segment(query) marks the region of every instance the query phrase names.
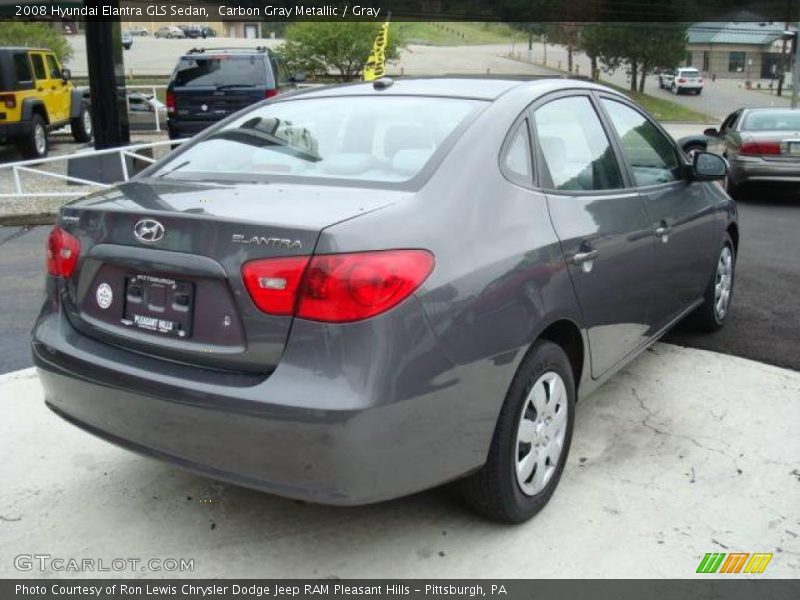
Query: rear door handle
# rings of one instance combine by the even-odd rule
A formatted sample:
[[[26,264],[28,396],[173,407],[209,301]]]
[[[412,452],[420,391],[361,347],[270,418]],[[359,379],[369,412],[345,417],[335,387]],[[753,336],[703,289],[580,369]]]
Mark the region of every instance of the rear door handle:
[[[571,260],[574,265],[578,266],[591,261],[595,260],[599,255],[599,251],[595,250],[590,250],[588,251],[578,252],[573,255]]]

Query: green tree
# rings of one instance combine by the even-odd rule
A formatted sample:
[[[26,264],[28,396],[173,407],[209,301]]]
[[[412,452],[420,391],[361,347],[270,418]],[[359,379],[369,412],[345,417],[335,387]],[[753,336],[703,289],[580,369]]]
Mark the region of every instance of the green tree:
[[[47,48],[55,52],[62,64],[71,58],[73,52],[71,47],[61,31],[47,23],[9,21],[3,23],[0,27],[0,46],[15,46]]]
[[[350,81],[359,76],[371,52],[374,41],[381,24],[372,22],[295,22],[286,27],[286,42],[279,51],[291,70],[317,75],[331,74],[341,81]],[[386,59],[397,58],[398,41],[397,37],[390,23]]]

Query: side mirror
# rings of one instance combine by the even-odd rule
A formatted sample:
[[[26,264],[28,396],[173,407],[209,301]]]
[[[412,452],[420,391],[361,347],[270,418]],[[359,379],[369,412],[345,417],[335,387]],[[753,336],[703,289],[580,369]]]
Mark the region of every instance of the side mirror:
[[[300,83],[305,82],[306,78],[306,73],[302,72],[299,72],[295,74],[291,78],[294,83]]]
[[[699,151],[694,155],[693,166],[693,179],[697,181],[710,181],[723,179],[726,175],[728,168],[726,160],[719,155],[708,152]]]
[[[708,128],[703,131],[703,134],[709,137],[718,137],[719,133],[716,128]]]
[[[62,68],[61,74],[62,76],[62,80],[66,82],[67,81],[71,80],[71,70],[68,68]]]

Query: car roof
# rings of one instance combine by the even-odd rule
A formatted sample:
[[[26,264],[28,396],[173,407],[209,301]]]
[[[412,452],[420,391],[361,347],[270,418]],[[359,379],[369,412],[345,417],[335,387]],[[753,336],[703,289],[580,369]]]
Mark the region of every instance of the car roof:
[[[510,76],[487,77],[483,76],[442,76],[438,77],[383,78],[384,84],[373,82],[360,82],[303,90],[303,98],[315,97],[350,96],[363,95],[410,95],[467,98],[493,101],[511,89],[527,85],[541,83],[542,91],[550,90],[554,79],[567,79],[563,77]],[[596,89],[606,89],[580,79],[570,79],[570,87],[580,87]]]

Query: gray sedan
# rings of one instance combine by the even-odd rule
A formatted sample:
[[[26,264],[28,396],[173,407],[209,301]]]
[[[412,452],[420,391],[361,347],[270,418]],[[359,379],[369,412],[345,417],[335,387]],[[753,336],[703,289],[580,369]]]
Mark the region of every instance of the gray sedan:
[[[729,318],[739,234],[735,204],[714,181],[726,176],[722,158],[699,151],[690,163],[660,125],[636,104],[613,90],[582,81],[447,78],[379,81],[290,93],[256,104],[211,127],[133,179],[63,207],[47,245],[47,297],[33,331],[33,352],[49,408],[69,422],[118,445],[212,477],[285,496],[344,506],[377,502],[455,481],[472,508],[496,520],[519,523],[537,513],[552,497],[566,463],[575,421],[575,405],[682,319],[690,317],[700,329],[715,330]]]

